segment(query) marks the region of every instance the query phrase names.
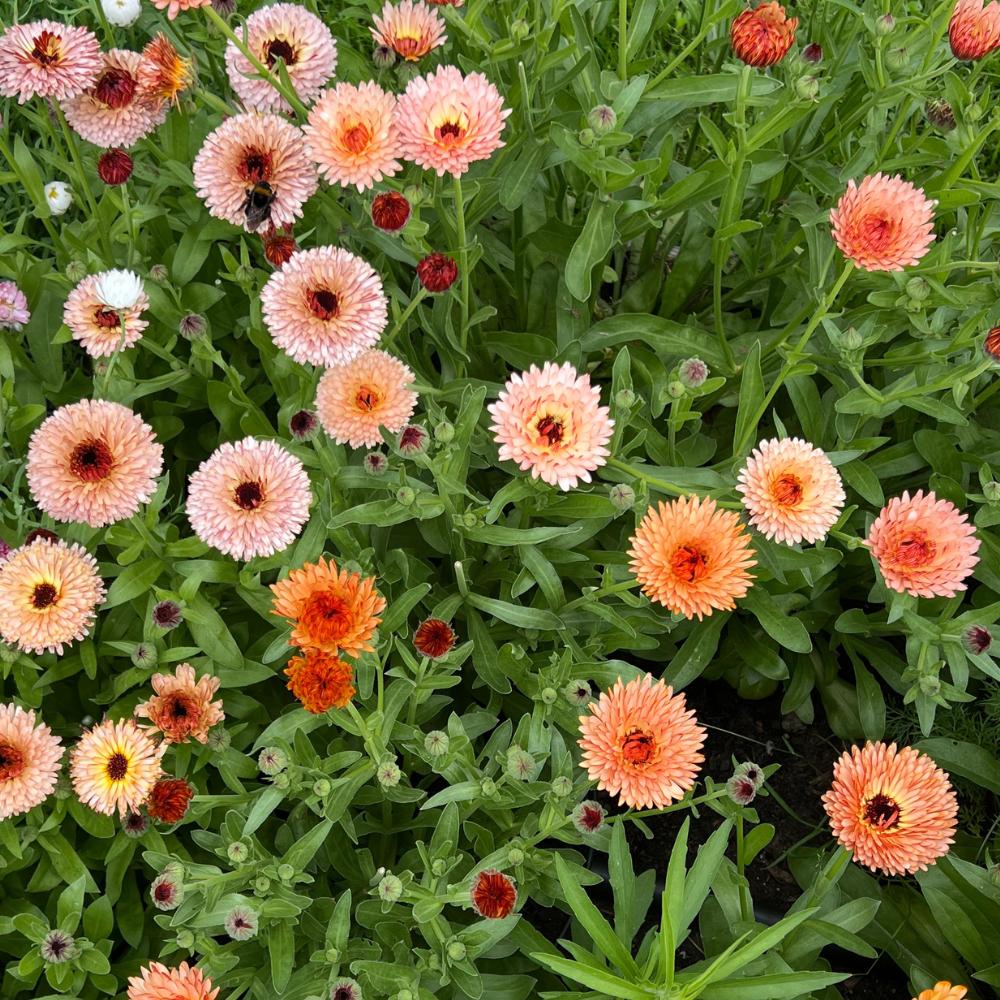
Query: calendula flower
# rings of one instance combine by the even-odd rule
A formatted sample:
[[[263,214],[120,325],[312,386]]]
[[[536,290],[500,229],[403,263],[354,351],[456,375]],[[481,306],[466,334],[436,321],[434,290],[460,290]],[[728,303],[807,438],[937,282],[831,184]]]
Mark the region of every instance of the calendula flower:
[[[188,966],[187,962],[182,962],[179,967],[171,969],[157,962],[151,962],[148,967],[140,967],[140,977],[129,977],[128,1000],[214,1000],[220,990],[217,986],[213,991],[211,979],[205,978],[201,970]]]
[[[300,460],[275,441],[247,438],[237,442],[222,444],[190,477],[186,511],[193,530],[200,539],[222,552],[241,560],[271,555],[290,546],[308,519],[312,495],[308,476]]]
[[[867,543],[876,559],[887,586],[896,591],[918,597],[953,596],[966,588],[965,581],[979,560],[976,554],[980,545],[974,526],[968,523],[968,515],[959,511],[950,501],[937,499],[933,491],[925,495],[919,490],[911,499],[908,492],[889,501],[872,525]]]
[[[131,146],[165,120],[166,108],[144,96],[139,83],[139,69],[142,57],[139,53],[126,50],[112,49],[102,55],[103,64],[95,83],[82,93],[65,101],[63,107],[67,121],[83,139],[105,149],[114,146]]]
[[[402,0],[397,6],[386,0],[381,16],[373,15],[375,28],[369,29],[376,44],[389,48],[406,61],[416,62],[446,41],[445,23],[437,13],[422,0]]]
[[[320,556],[317,564],[308,563],[290,571],[288,578],[271,585],[274,607],[272,613],[290,620],[295,624],[289,642],[295,646],[318,649],[331,654],[341,651],[350,657],[357,657],[360,651],[374,651],[370,641],[380,620],[378,616],[387,604],[375,588],[375,577],[361,579],[359,574],[338,570],[334,562]]]
[[[440,177],[447,171],[457,177],[466,172],[472,162],[489,158],[494,151],[505,144],[499,138],[511,109],[504,109],[502,99],[496,88],[483,74],[474,72],[465,77],[456,66],[444,65],[431,74],[411,80],[398,103],[396,118],[404,157],[427,169],[435,170]]]
[[[788,544],[805,541],[811,543],[821,540],[836,522],[844,505],[845,496],[840,475],[823,451],[798,438],[787,438],[782,440],[774,439],[761,442],[739,474],[737,490],[743,494],[743,503],[750,515],[750,523],[769,539]]]
[[[968,992],[966,986],[954,986],[950,983],[946,981],[940,981],[933,988],[922,991],[915,1000],[962,1000]]]
[[[448,623],[436,618],[427,618],[418,627],[414,633],[412,642],[415,648],[421,655],[435,660],[445,657],[455,646],[457,639],[455,631]]]
[[[340,708],[346,707],[356,690],[353,684],[353,667],[333,654],[316,649],[305,648],[302,656],[291,659],[284,673],[290,677],[287,687],[301,703],[305,710],[313,714],[321,714],[333,707]]]
[[[73,202],[73,197],[71,189],[68,183],[60,181],[51,181],[42,188],[47,204],[52,215],[59,216],[67,212]]]
[[[169,20],[174,20],[180,12],[200,7],[209,5],[212,0],[154,0],[154,6],[159,10],[167,9],[167,15]]]
[[[388,191],[377,195],[373,201],[371,210],[373,225],[385,232],[396,233],[405,228],[412,215],[412,208],[408,199],[403,195],[394,191]]]
[[[340,247],[324,246],[295,253],[282,268],[271,275],[261,291],[261,306],[265,323],[274,343],[298,362],[327,366],[342,365],[356,358],[377,342],[387,322],[388,305],[380,277],[365,260]]]
[[[71,546],[62,541],[52,542],[39,539],[13,553],[4,563],[0,577],[0,634],[7,643],[16,644],[21,651],[42,653],[50,651],[62,654],[64,645],[83,638],[95,617],[95,609],[104,600],[105,590],[94,559],[83,547],[76,543]]]
[[[582,765],[600,790],[619,796],[619,804],[633,808],[662,808],[681,798],[694,784],[704,758],[699,751],[704,744],[705,730],[698,725],[692,710],[687,710],[684,694],[673,695],[673,690],[661,680],[654,685],[652,676],[647,674],[623,685],[621,678],[609,692],[602,692],[597,703],[591,703],[591,714],[580,717],[580,745],[583,750]]]
[[[176,104],[180,93],[191,86],[194,82],[193,64],[190,60],[181,56],[177,50],[161,32],[142,49],[138,76],[141,93],[145,99],[158,104],[163,103]]]
[[[128,27],[135,23],[141,13],[141,0],[101,0],[102,9],[109,23],[119,27]]]
[[[996,49],[1000,44],[1000,4],[994,0],[984,5],[984,0],[957,0],[949,24],[949,40],[953,56],[957,59],[967,61],[980,59]]]
[[[984,353],[993,361],[1000,364],[1000,326],[991,328],[989,332],[984,336],[983,347]]]
[[[194,790],[186,780],[173,778],[161,778],[152,788],[147,806],[149,816],[166,824],[178,823],[186,815],[190,802],[194,795]]]
[[[128,181],[134,171],[134,162],[126,150],[119,148],[109,148],[97,160],[97,173],[101,180],[108,186],[120,186]]]
[[[394,175],[402,168],[397,158],[401,154],[398,131],[394,118],[397,98],[371,81],[356,86],[342,82],[326,91],[310,111],[308,122],[303,128],[309,153],[328,183],[356,187],[359,192],[372,187],[375,183]]]
[[[348,443],[353,448],[374,446],[383,442],[380,427],[384,425],[391,433],[398,433],[408,422],[416,406],[418,394],[407,387],[414,381],[414,375],[404,363],[381,350],[370,349],[347,363],[327,370],[319,382],[315,404],[318,416],[325,432],[339,444]]]
[[[50,728],[40,723],[35,725],[35,711],[26,711],[14,704],[0,705],[0,822],[21,814],[42,803],[55,788],[63,752],[59,737],[52,736]]]
[[[561,367],[547,361],[541,371],[534,365],[525,373],[513,375],[496,401],[487,408],[493,419],[490,429],[495,435],[494,439],[500,446],[499,459],[515,461],[522,470],[531,469],[532,477],[567,490],[576,486],[580,480],[591,482],[591,472],[604,464],[609,452],[606,447],[613,433],[613,421],[608,418],[609,408],[600,406],[600,386],[591,386],[589,374],[578,376],[575,368],[567,362]]]
[[[754,8],[748,8],[734,18],[731,28],[731,40],[734,51],[738,58],[749,66],[764,67],[774,65],[783,59],[794,42],[798,18],[787,18],[785,8],[774,0],[770,0]]]
[[[830,216],[834,240],[846,258],[867,271],[901,271],[907,266],[917,263],[927,252],[933,240],[933,219],[934,203],[925,197],[923,190],[897,176],[891,177],[878,173],[873,176],[866,176],[858,186],[850,179],[847,190]]]
[[[263,233],[261,237],[266,260],[275,268],[282,268],[299,249],[296,239],[283,231],[276,230]]]
[[[337,63],[337,47],[330,30],[322,20],[304,7],[294,3],[277,3],[256,10],[245,21],[245,45],[256,59],[270,70],[274,70],[279,58],[283,61],[291,85],[302,102],[308,104],[317,98],[334,73]],[[262,111],[293,111],[292,107],[268,80],[261,79],[258,71],[231,39],[225,50],[225,60],[230,83],[247,108]]]
[[[155,673],[150,680],[155,694],[135,709],[135,715],[150,719],[153,728],[163,734],[163,744],[187,742],[190,737],[205,745],[211,727],[224,720],[223,701],[212,701],[221,683],[220,678],[206,675],[197,680],[194,668],[184,662],[177,667],[173,674]]]
[[[684,497],[650,508],[631,539],[630,567],[649,598],[690,619],[712,614],[713,610],[733,610],[736,598],[745,596],[753,578],[748,570],[755,565],[754,550],[749,548],[750,537],[734,512],[718,509],[714,500]]]
[[[70,769],[74,790],[83,804],[100,813],[111,816],[117,808],[122,817],[137,810],[146,802],[155,783],[162,772],[160,761],[166,749],[165,742],[157,746],[132,719],[115,723],[107,720],[85,732],[78,743],[70,750]]]
[[[595,801],[586,800],[579,803],[573,811],[572,816],[573,825],[580,833],[586,835],[595,833],[603,827],[606,814],[605,808]]]
[[[59,522],[79,521],[96,528],[135,515],[141,504],[149,501],[156,489],[156,479],[162,471],[162,446],[156,442],[151,428],[124,405],[106,400],[83,400],[59,408],[41,424],[30,439],[26,475],[31,494],[42,510]]]
[[[513,911],[516,904],[517,894],[514,879],[495,869],[487,869],[474,876],[470,889],[470,898],[473,908],[482,917],[489,919],[499,919],[509,916]]]
[[[20,332],[30,319],[30,313],[26,296],[13,281],[0,281],[0,330],[12,330]]]
[[[71,26],[45,19],[25,24],[10,26],[0,38],[0,94],[5,97],[18,97],[18,103],[23,104],[33,96],[52,97],[62,101],[80,94],[94,83],[101,69],[100,47],[96,36],[88,28]]]
[[[244,113],[227,119],[207,137],[193,164],[194,179],[199,197],[203,198],[212,215],[254,232],[268,222],[276,226],[289,226],[303,214],[302,206],[317,190],[318,178],[315,168],[307,154],[303,134],[297,127],[275,114]],[[249,202],[251,189],[262,184],[268,185],[272,199],[257,215]]]
[[[912,748],[897,749],[896,745],[869,742],[863,750],[855,746],[835,763],[832,788],[822,797],[834,834],[843,846],[853,851],[857,863],[887,875],[908,874],[922,870],[948,852],[955,831],[958,805],[947,774],[929,757]]]
[[[139,293],[133,304],[126,308],[113,308],[106,303],[100,293],[100,274],[84,277],[69,294],[64,306],[63,321],[70,329],[73,336],[90,356],[95,358],[106,357],[132,346],[141,338],[149,323],[142,316],[149,306],[149,300],[140,283]]]

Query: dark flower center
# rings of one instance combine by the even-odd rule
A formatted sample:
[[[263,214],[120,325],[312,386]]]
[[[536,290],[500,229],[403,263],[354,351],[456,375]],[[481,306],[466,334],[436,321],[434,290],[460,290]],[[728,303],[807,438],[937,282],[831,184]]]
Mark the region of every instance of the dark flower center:
[[[376,390],[363,384],[358,390],[356,397],[356,404],[359,409],[370,410],[374,409],[379,403],[379,395]]]
[[[323,289],[309,291],[308,298],[309,309],[317,318],[324,321],[338,317],[340,313],[340,307],[338,296],[333,292]]]
[[[60,59],[60,48],[58,36],[46,30],[33,39],[34,45],[30,56],[41,65],[47,67],[57,63]]]
[[[596,830],[603,824],[603,816],[600,810],[589,806],[584,806],[580,819],[581,824],[589,830]]]
[[[70,456],[69,462],[70,470],[76,478],[85,482],[96,482],[106,478],[111,471],[114,464],[114,458],[109,448],[105,442],[96,438],[79,443]]]
[[[871,798],[865,805],[864,818],[868,825],[880,831],[888,831],[897,827],[899,823],[900,811],[898,804],[886,795],[879,793]]]
[[[288,41],[279,38],[271,40],[265,45],[265,62],[268,68],[273,68],[278,58],[282,59],[287,67],[295,64],[297,60],[297,52]]]
[[[238,168],[238,173],[243,180],[254,183],[271,180],[273,167],[270,153],[259,150],[254,147],[248,147],[245,152],[243,159]]]
[[[127,71],[114,67],[110,67],[103,72],[95,87],[95,95],[98,101],[114,109],[121,109],[127,106],[133,100],[136,90],[136,81]]]
[[[801,502],[803,495],[803,487],[800,479],[792,473],[786,473],[779,477],[775,482],[772,490],[774,499],[779,505],[789,507],[797,506]]]
[[[671,561],[672,569],[678,578],[689,583],[699,580],[707,572],[707,560],[705,554],[690,546],[680,546],[674,554]]]
[[[640,730],[627,735],[622,745],[622,750],[625,760],[633,765],[645,765],[654,757],[656,750],[656,743],[653,736]]]
[[[200,710],[191,698],[183,694],[173,693],[165,697],[162,702],[162,709],[167,718],[174,722],[186,722],[190,721],[195,725],[200,715]]]
[[[109,757],[106,767],[106,771],[109,778],[113,781],[122,781],[127,776],[129,768],[129,763],[127,758],[122,752],[118,751]]]
[[[26,760],[24,753],[17,748],[5,743],[0,743],[0,783],[16,778],[24,771]]]
[[[547,440],[549,445],[553,446],[557,444],[562,440],[563,434],[563,424],[556,419],[550,416],[544,416],[538,423],[536,429],[539,435]]]
[[[51,583],[47,582],[43,582],[36,585],[30,598],[30,602],[35,609],[40,610],[47,608],[56,603],[58,596],[57,588]]]
[[[121,326],[121,321],[118,312],[105,306],[102,306],[95,310],[94,316],[94,320],[97,325],[103,329],[111,329]]]
[[[157,885],[154,890],[154,897],[157,902],[164,903],[169,902],[174,894],[174,887],[172,883],[164,881]]]
[[[236,503],[242,510],[255,510],[261,506],[265,498],[261,483],[254,481],[240,484],[235,490],[234,497]]]
[[[451,144],[461,138],[464,133],[460,126],[456,123],[446,122],[437,129],[438,137],[447,144]]]

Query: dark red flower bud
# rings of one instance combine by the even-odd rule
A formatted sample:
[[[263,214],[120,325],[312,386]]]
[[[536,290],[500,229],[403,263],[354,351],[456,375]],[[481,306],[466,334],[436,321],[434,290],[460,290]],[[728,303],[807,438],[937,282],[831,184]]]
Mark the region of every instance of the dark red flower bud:
[[[97,162],[97,172],[100,178],[108,186],[119,186],[123,184],[131,177],[134,167],[134,162],[126,150],[119,148],[111,148],[102,153]]]
[[[168,779],[158,780],[151,791],[147,807],[150,816],[166,824],[178,823],[186,813],[194,791],[185,779]]]
[[[302,441],[310,440],[318,430],[319,424],[316,412],[309,410],[301,410],[292,415],[289,422],[290,432],[295,439]]]
[[[410,203],[404,195],[394,191],[389,191],[377,195],[372,204],[372,218],[374,225],[385,232],[394,233],[398,232],[406,226],[411,216],[412,211]]]
[[[276,231],[262,235],[265,257],[273,267],[278,268],[283,266],[299,248],[293,237]]]
[[[458,277],[458,268],[455,260],[441,253],[434,253],[423,258],[417,265],[417,275],[421,283],[426,290],[433,293],[439,293],[448,290]]]
[[[456,634],[449,624],[439,619],[427,618],[416,630],[413,637],[413,643],[415,647],[422,655],[432,659],[441,659],[456,645]]]
[[[965,630],[962,637],[964,646],[969,652],[977,655],[981,655],[989,651],[992,644],[992,635],[989,629],[981,625],[976,624],[971,626]]]
[[[802,57],[804,61],[811,65],[817,65],[822,61],[823,55],[822,49],[820,45],[816,43],[811,43],[802,51]]]
[[[38,539],[42,539],[52,544],[58,543],[59,537],[55,532],[42,528],[37,528],[28,533],[25,539],[24,546],[26,547]]]

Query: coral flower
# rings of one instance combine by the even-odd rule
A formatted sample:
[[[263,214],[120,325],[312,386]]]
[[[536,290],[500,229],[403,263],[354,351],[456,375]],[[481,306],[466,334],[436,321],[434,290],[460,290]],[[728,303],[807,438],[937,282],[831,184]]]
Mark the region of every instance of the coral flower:
[[[81,801],[98,813],[112,815],[117,807],[122,818],[130,812],[135,812],[147,801],[154,785],[162,772],[160,762],[167,744],[156,745],[132,718],[117,723],[107,720],[85,732],[75,747],[70,750],[70,771],[75,791]]]
[[[211,214],[253,232],[268,221],[275,226],[290,226],[302,214],[302,206],[318,188],[318,175],[306,152],[303,135],[299,129],[275,114],[244,113],[227,119],[207,137],[192,166],[198,195],[205,200]],[[258,184],[267,184],[273,197],[260,218],[250,216],[249,191]]]
[[[82,138],[102,148],[117,146],[130,146],[149,133],[166,118],[166,108],[144,96],[139,85],[139,69],[142,58],[140,54],[132,51],[114,49],[102,55],[103,63],[98,79],[85,92],[65,101],[64,110],[67,121]]]
[[[405,364],[383,351],[370,349],[345,365],[328,369],[319,382],[316,400],[316,409],[323,428],[338,444],[347,443],[353,448],[374,446],[383,442],[379,426],[383,426],[393,433],[398,433],[409,422],[419,395],[408,387],[415,377]]]
[[[610,453],[606,447],[613,433],[613,422],[608,416],[609,408],[600,406],[600,386],[591,386],[589,374],[578,376],[575,368],[567,362],[562,367],[547,361],[541,371],[533,364],[528,372],[512,375],[496,402],[487,407],[494,421],[490,428],[495,434],[494,440],[500,445],[499,459],[517,462],[521,470],[532,469],[532,477],[568,491],[580,481],[591,482],[590,472],[605,464],[605,459]]]
[[[121,309],[112,308],[103,301],[100,285],[102,275],[87,275],[68,295],[64,308],[63,321],[70,329],[73,336],[90,356],[95,358],[106,357],[132,346],[141,338],[149,323],[141,317],[149,305],[148,296],[142,290],[132,306]]]
[[[750,514],[750,523],[770,539],[789,544],[805,541],[811,543],[823,539],[837,520],[843,507],[845,495],[839,474],[823,451],[796,437],[782,440],[773,439],[761,442],[739,475],[737,490],[743,494],[744,505]]]
[[[787,19],[785,8],[774,0],[770,0],[756,7],[744,10],[733,20],[731,28],[731,40],[735,53],[745,64],[755,67],[768,67],[782,60],[795,40],[795,31],[798,25],[798,18]]]
[[[161,32],[142,49],[138,76],[140,88],[145,99],[160,103],[176,104],[179,94],[194,83],[193,63],[188,59],[184,58]]]
[[[934,239],[932,231],[934,203],[926,199],[923,191],[898,176],[890,177],[878,173],[864,178],[858,187],[851,179],[846,191],[830,216],[834,240],[846,258],[868,271],[901,271],[904,267],[917,263],[927,252]]]
[[[290,677],[287,687],[302,704],[304,709],[313,714],[321,714],[333,707],[340,708],[346,707],[356,690],[353,684],[353,667],[336,656],[318,649],[306,648],[303,656],[291,659],[284,673]]]
[[[18,97],[18,103],[23,104],[33,96],[52,97],[62,101],[81,93],[93,84],[101,70],[100,46],[95,35],[85,27],[74,27],[48,20],[41,20],[21,25],[12,25],[0,38],[0,93],[5,97]]]
[[[435,660],[444,658],[455,646],[457,637],[453,628],[447,623],[437,618],[428,618],[418,626],[413,636],[413,645],[421,655]]]
[[[968,515],[958,511],[950,501],[937,499],[934,492],[918,491],[911,500],[908,492],[890,501],[872,525],[867,541],[888,587],[898,592],[928,598],[939,596],[954,597],[956,592],[967,590],[964,581],[979,560],[975,554],[980,546],[974,526],[968,523]]]
[[[180,12],[200,7],[209,5],[212,0],[154,0],[154,6],[160,10],[167,9],[167,15],[169,20],[174,20]]]
[[[470,889],[470,898],[474,909],[482,917],[489,919],[499,919],[509,916],[513,911],[516,904],[517,894],[514,880],[500,871],[493,869],[487,869],[480,872],[474,877]]]
[[[27,298],[13,281],[0,281],[0,329],[11,329],[19,332],[30,319]]]
[[[443,176],[446,171],[457,177],[466,172],[472,162],[489,158],[496,149],[505,145],[499,138],[511,109],[503,109],[503,100],[496,88],[483,74],[474,72],[464,77],[456,66],[444,65],[425,77],[417,77],[408,84],[398,103],[396,116],[404,157]]]
[[[854,858],[859,864],[887,875],[909,874],[926,868],[948,852],[956,826],[958,804],[947,774],[929,757],[912,748],[897,749],[896,745],[869,742],[863,750],[855,746],[835,763],[833,786],[822,798],[833,832],[841,845],[854,852]]]
[[[1000,5],[994,0],[984,6],[984,0],[957,0],[949,24],[949,39],[953,56],[957,59],[967,61],[982,58],[1000,46]]]
[[[435,48],[443,45],[447,38],[445,34],[445,23],[437,13],[421,0],[404,0],[395,6],[388,0],[382,9],[382,16],[372,15],[376,27],[370,30],[376,44],[389,48],[406,61],[416,62]]]
[[[745,596],[753,578],[747,570],[755,565],[754,550],[749,548],[750,538],[735,512],[717,509],[715,501],[692,496],[679,498],[667,504],[659,503],[658,510],[650,507],[631,540],[630,567],[648,598],[689,619],[712,614],[713,610],[733,610],[736,598]]]
[[[283,60],[290,83],[302,102],[307,105],[317,98],[334,73],[337,63],[337,47],[330,30],[322,20],[302,6],[291,3],[277,3],[258,9],[248,17],[244,26],[246,47],[260,63],[273,70],[279,58]],[[260,111],[292,111],[292,107],[268,80],[260,78],[258,71],[231,39],[224,52],[228,75],[234,90],[248,108]]]
[[[130,517],[138,511],[140,504],[148,502],[156,488],[155,478],[162,472],[162,446],[156,442],[151,428],[137,415],[121,404],[105,400],[83,400],[59,408],[38,427],[30,439],[26,472],[29,490],[41,509],[59,522],[81,521],[93,527],[100,527]]]
[[[171,969],[157,962],[151,962],[149,966],[140,968],[141,977],[129,977],[128,1000],[214,1000],[219,991],[219,986],[212,990],[212,981],[197,968],[189,967],[186,962],[182,962],[179,967]]]
[[[370,641],[381,620],[378,616],[386,606],[386,601],[374,587],[375,577],[361,579],[359,574],[338,570],[334,562],[320,556],[318,564],[306,563],[301,568],[291,570],[288,578],[271,585],[274,609],[271,613],[292,620],[294,627],[289,642],[294,646],[317,649],[332,654],[342,651],[347,655],[356,658],[360,651],[374,651]]]
[[[44,802],[55,787],[63,752],[59,737],[52,736],[48,726],[41,724],[35,725],[35,713],[11,704],[0,706],[0,822],[21,814]]]
[[[176,668],[174,674],[155,673],[150,680],[155,694],[134,709],[136,715],[150,719],[153,729],[162,733],[164,743],[186,743],[189,737],[206,744],[210,728],[225,719],[222,700],[212,701],[221,683],[218,677],[204,675],[197,681],[194,668],[184,662]]]
[[[266,260],[275,268],[282,268],[299,250],[298,244],[292,236],[282,231],[275,230],[263,233],[261,237]]]
[[[300,460],[275,441],[247,438],[235,443],[224,443],[190,476],[186,510],[191,526],[200,539],[220,551],[241,560],[271,555],[290,546],[308,519],[312,497],[308,476]]]
[[[39,653],[51,651],[63,654],[63,645],[83,638],[95,617],[95,608],[104,601],[105,590],[93,557],[79,544],[68,545],[62,541],[53,542],[40,538],[14,552],[3,564],[0,574],[0,635],[9,643],[16,643],[20,650]]]
[[[675,695],[662,679],[654,685],[652,676],[648,674],[623,685],[620,678],[610,692],[602,692],[597,703],[590,704],[592,714],[580,717],[582,760],[580,766],[586,768],[590,779],[598,781],[597,788],[619,796],[619,804],[633,808],[662,808],[681,798],[694,784],[704,758],[699,751],[703,745],[706,731],[696,723],[693,710],[687,710],[684,694]]]
[[[990,328],[984,339],[983,346],[984,353],[993,361],[1000,364],[1000,326]]]
[[[309,113],[308,123],[303,128],[309,153],[329,183],[338,183],[345,187],[353,185],[360,191],[373,187],[374,183],[395,175],[402,168],[396,157],[401,155],[398,130],[394,120],[396,98],[371,80],[356,86],[343,82],[326,91]]]
[[[340,247],[324,246],[295,253],[282,268],[271,275],[261,291],[261,306],[264,320],[274,342],[298,362],[327,366],[341,365],[356,358],[376,343],[387,322],[388,306],[381,280],[373,268],[361,258]]]
[[[185,779],[165,778],[156,782],[150,794],[147,808],[150,816],[166,824],[174,824],[184,818],[195,791]]]
[[[922,991],[915,1000],[963,1000],[969,990],[964,986],[954,986],[950,983],[946,981],[940,981],[933,988]]]

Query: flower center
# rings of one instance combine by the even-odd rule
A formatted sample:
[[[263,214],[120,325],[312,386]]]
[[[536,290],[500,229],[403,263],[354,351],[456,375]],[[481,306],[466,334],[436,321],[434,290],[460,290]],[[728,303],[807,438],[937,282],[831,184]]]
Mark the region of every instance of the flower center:
[[[56,35],[46,30],[33,39],[34,45],[30,56],[43,67],[51,66],[60,60],[60,40]]]
[[[435,138],[444,145],[449,146],[462,139],[465,134],[465,130],[457,123],[448,121],[435,129]]]
[[[154,893],[155,900],[160,903],[168,903],[174,894],[174,887],[172,883],[165,881],[155,886]]]
[[[175,692],[167,695],[162,700],[162,712],[168,721],[174,723],[186,723],[192,726],[197,725],[201,712],[194,700],[187,695]]]
[[[861,221],[859,229],[859,236],[866,249],[873,252],[884,251],[894,243],[898,227],[895,220],[874,216],[869,216]]]
[[[797,506],[801,503],[803,496],[803,488],[801,480],[792,473],[785,473],[778,478],[773,485],[772,490],[773,499],[778,504],[785,507],[792,507]]]
[[[279,38],[268,41],[265,47],[265,62],[269,69],[273,68],[278,58],[282,59],[286,66],[293,66],[297,61],[297,52],[288,41]]]
[[[355,401],[358,409],[370,411],[374,409],[378,404],[380,400],[378,392],[374,389],[366,385],[361,385],[358,390]]]
[[[871,827],[879,831],[889,831],[899,826],[900,812],[900,807],[895,801],[883,794],[879,793],[871,798],[864,806],[864,820]]]
[[[540,437],[544,437],[550,446],[554,446],[561,442],[564,431],[562,422],[551,416],[545,416],[540,420],[536,426],[536,430]]]
[[[322,643],[337,642],[349,633],[352,621],[350,605],[343,597],[327,592],[318,592],[308,598],[302,611],[301,620],[312,637]]]
[[[254,183],[271,180],[273,167],[271,154],[253,147],[248,147],[245,151],[241,162],[238,167],[238,173],[243,180]]]
[[[26,767],[26,758],[22,751],[6,743],[0,743],[0,784],[20,776]]]
[[[262,486],[258,481],[251,481],[239,485],[234,492],[234,498],[237,505],[244,510],[255,510],[261,506],[265,498]]]
[[[109,757],[106,767],[106,772],[110,780],[118,782],[124,780],[128,773],[129,767],[129,762],[124,753],[117,751]]]
[[[102,306],[95,310],[94,316],[94,320],[97,325],[103,329],[111,329],[119,327],[121,323],[119,315],[116,311],[104,306]]]
[[[136,81],[127,71],[112,67],[105,70],[97,82],[95,89],[95,95],[98,101],[114,109],[122,109],[132,102],[136,89]]]
[[[622,751],[624,759],[634,766],[642,766],[648,764],[654,757],[658,746],[653,736],[641,730],[637,730],[627,735],[622,744]]]
[[[308,303],[310,310],[314,316],[323,321],[337,318],[340,314],[340,305],[338,297],[335,293],[324,289],[309,291],[308,298]]]
[[[70,456],[69,463],[70,470],[77,479],[86,482],[96,482],[107,478],[111,471],[114,464],[114,458],[108,446],[102,441],[96,438],[79,443]]]
[[[584,806],[581,814],[580,821],[584,827],[590,830],[595,830],[601,826],[603,821],[602,813],[597,809],[590,806]]]
[[[671,564],[674,574],[681,580],[692,583],[702,578],[708,570],[708,563],[705,554],[690,545],[679,546],[671,560]]]
[[[56,603],[59,595],[57,589],[52,583],[47,582],[43,582],[35,585],[30,601],[33,607],[37,610],[42,610]]]
[[[348,986],[342,985],[336,987],[331,995],[331,1000],[354,1000],[354,991]]]
[[[345,130],[343,137],[343,141],[348,150],[356,154],[361,154],[367,149],[372,138],[369,128],[363,123],[359,123]]]
[[[401,36],[396,36],[393,47],[397,53],[405,59],[416,58],[416,54],[421,47],[419,38],[415,37]]]
[[[896,549],[896,561],[901,565],[912,568],[916,568],[927,565],[934,557],[936,550],[936,545],[933,540],[927,539],[925,528],[914,529],[903,536]]]

